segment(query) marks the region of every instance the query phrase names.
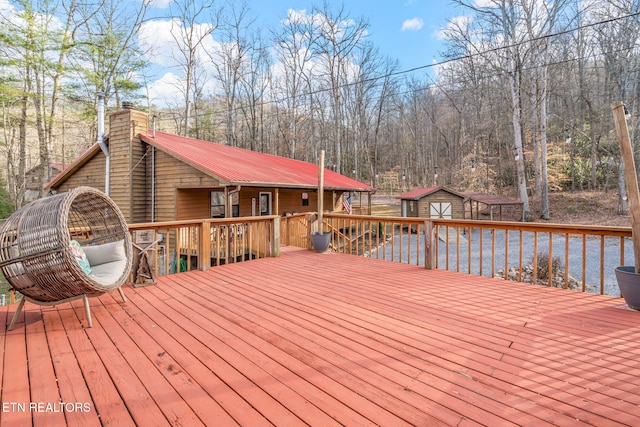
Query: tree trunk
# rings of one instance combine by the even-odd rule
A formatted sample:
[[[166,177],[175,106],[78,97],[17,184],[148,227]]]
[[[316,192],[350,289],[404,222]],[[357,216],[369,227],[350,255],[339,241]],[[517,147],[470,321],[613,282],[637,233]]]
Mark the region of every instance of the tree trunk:
[[[514,134],[517,179],[517,183],[520,199],[523,203],[523,221],[531,221],[531,214],[528,195],[525,168],[522,137],[521,110],[520,81],[520,72],[515,65],[514,69],[510,76],[510,84],[512,99],[512,123]]]

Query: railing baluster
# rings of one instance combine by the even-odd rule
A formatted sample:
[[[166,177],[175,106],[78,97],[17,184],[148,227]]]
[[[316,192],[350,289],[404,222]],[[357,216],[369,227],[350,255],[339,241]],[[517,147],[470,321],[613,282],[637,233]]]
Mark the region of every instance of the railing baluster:
[[[518,275],[518,281],[522,281],[523,273],[523,231],[519,229],[519,252]]]
[[[586,235],[583,235],[582,238],[582,292],[585,292],[586,288]]]
[[[456,271],[460,273],[460,251],[461,243],[460,228],[458,225],[456,228]]]
[[[483,249],[484,235],[484,230],[483,228],[479,228],[479,275],[482,276],[483,274],[483,263],[484,253]]]
[[[548,283],[549,287],[553,287],[553,233],[549,231],[549,241],[548,262]]]
[[[605,236],[601,236],[600,247],[600,294],[603,295],[604,293],[604,265],[605,243]]]
[[[564,265],[565,263],[564,275],[565,289],[568,289],[569,279],[569,247],[570,237],[569,233],[565,233],[565,258]]]
[[[534,240],[533,261],[533,283],[537,284],[538,262],[538,232],[534,232]]]
[[[495,277],[495,233],[496,229],[491,229],[491,253],[492,251],[491,258],[491,277]],[[504,278],[506,281],[507,277],[506,272]]]
[[[470,228],[467,228],[467,273],[470,274],[472,273],[471,266],[471,257],[472,237],[472,233]]]
[[[509,266],[509,231],[510,230],[506,229],[504,230],[505,236],[504,240],[505,244],[505,266],[504,270],[505,280],[508,276]]]

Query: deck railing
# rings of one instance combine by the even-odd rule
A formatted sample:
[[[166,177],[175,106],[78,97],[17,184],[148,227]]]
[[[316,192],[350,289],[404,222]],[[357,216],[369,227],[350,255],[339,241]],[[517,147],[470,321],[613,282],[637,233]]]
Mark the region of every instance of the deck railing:
[[[144,243],[136,243],[137,232],[152,233],[156,243],[152,245],[150,252],[156,275],[164,275],[196,269],[205,270],[211,266],[279,255],[280,216],[251,217],[161,222],[129,225],[137,251],[143,250],[149,245],[148,240]]]
[[[614,272],[615,266],[633,263],[633,253],[630,227],[612,227],[489,221],[433,219],[324,214],[324,231],[332,231],[331,249],[336,252],[363,256],[477,275],[495,277],[506,277],[511,280],[524,281],[602,294],[619,295]],[[309,247],[308,239],[295,240],[290,236],[287,244],[303,247]],[[305,224],[298,224],[296,229],[303,230]],[[296,218],[299,223],[306,218]]]

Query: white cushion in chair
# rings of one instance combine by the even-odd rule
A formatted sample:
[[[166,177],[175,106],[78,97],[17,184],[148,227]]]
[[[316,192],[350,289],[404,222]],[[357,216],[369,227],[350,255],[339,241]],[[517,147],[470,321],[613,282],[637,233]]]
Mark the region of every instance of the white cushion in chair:
[[[102,285],[106,286],[113,285],[121,276],[126,266],[127,262],[126,258],[117,261],[109,262],[97,265],[91,265],[92,272],[89,277]]]
[[[122,260],[126,258],[126,254],[124,246],[124,240],[119,240],[114,242],[90,246],[83,246],[84,252],[92,269],[96,266]]]

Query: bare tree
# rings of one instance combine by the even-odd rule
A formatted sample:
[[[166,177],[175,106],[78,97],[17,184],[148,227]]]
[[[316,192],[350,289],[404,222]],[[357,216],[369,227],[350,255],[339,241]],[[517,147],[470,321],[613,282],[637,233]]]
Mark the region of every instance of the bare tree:
[[[321,9],[314,8],[314,22],[317,26],[318,36],[314,44],[313,49],[320,67],[320,78],[324,80],[330,99],[330,109],[332,117],[333,135],[332,142],[334,146],[333,155],[336,171],[343,173],[343,164],[342,153],[346,143],[344,101],[344,91],[351,80],[354,57],[357,51],[362,48],[369,24],[363,19],[356,20],[349,17],[343,5],[334,11],[326,0]]]
[[[307,82],[311,81],[313,52],[312,50],[317,36],[312,17],[297,11],[289,10],[287,16],[282,25],[274,35],[274,46],[279,62],[281,75],[276,77],[282,86],[279,97],[287,111],[285,115],[283,129],[285,129],[284,136],[288,141],[290,157],[295,158],[298,135],[298,123],[300,119],[298,112],[299,105],[302,100],[302,96],[307,88]]]
[[[638,58],[638,43],[640,31],[640,20],[632,18],[640,11],[640,3],[636,0],[611,0],[609,1],[594,1],[593,8],[589,19],[605,22],[596,27],[596,37],[603,58],[606,77],[606,90],[610,99],[624,101],[631,112],[640,110],[640,105],[638,101],[638,74],[640,70],[640,62]],[[626,181],[625,183],[623,163],[619,161],[618,175],[619,213],[627,214]],[[631,135],[632,143],[637,144],[636,126],[631,126]]]
[[[200,50],[217,25],[219,11],[214,10],[215,0],[210,0],[202,2],[194,0],[181,0],[171,3],[171,12],[172,16],[170,32],[177,47],[176,60],[183,73],[184,85],[183,89],[184,101],[184,123],[183,134],[188,137],[194,78],[194,74],[199,63],[198,58]]]
[[[215,77],[218,82],[223,93],[225,105],[227,145],[237,146],[236,116],[239,112],[237,101],[240,83],[246,73],[250,72],[250,52],[252,48],[249,42],[251,28],[255,19],[250,16],[250,11],[245,2],[237,6],[235,2],[229,2],[226,8],[226,13],[222,19],[218,34],[219,44],[216,49],[206,52],[215,71]]]
[[[262,144],[262,139],[260,131],[262,123],[261,116],[261,109],[265,101],[264,96],[269,84],[271,63],[268,54],[268,48],[262,44],[260,36],[256,35],[247,59],[247,72],[243,73],[240,83],[239,93],[242,100],[240,108],[244,118],[244,122],[247,129],[247,137],[249,141],[248,148],[255,152]]]

